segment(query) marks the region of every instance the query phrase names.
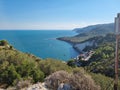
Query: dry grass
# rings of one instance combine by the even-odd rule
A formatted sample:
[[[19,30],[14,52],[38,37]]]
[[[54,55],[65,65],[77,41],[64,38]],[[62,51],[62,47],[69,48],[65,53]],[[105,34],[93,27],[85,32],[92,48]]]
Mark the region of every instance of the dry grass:
[[[29,80],[20,80],[22,81],[18,81],[16,84],[16,88],[17,90],[21,90],[23,88],[29,87],[31,83],[31,81]]]
[[[49,76],[45,79],[46,86],[54,90],[57,90],[59,86],[61,83],[68,84],[71,88],[71,90],[100,90],[100,87],[95,84],[92,78],[88,75],[81,72],[74,72],[71,74],[67,73],[69,72],[63,71],[58,71],[54,73]]]

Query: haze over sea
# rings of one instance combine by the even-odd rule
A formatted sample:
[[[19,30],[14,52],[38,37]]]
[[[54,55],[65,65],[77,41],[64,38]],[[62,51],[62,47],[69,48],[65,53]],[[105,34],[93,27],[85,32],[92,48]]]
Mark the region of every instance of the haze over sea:
[[[0,30],[0,40],[4,40],[2,39],[8,40],[10,44],[14,46],[16,49],[21,51],[30,53],[35,55],[39,57],[44,59],[45,58],[53,58],[62,60],[66,61],[77,56],[78,54],[72,47],[71,45],[67,43],[62,41],[56,40],[57,37],[70,36],[72,36],[76,34],[75,32],[68,30]]]

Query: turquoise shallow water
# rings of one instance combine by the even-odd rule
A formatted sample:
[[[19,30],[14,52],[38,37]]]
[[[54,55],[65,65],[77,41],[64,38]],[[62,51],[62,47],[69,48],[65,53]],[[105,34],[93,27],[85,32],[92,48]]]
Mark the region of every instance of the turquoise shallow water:
[[[73,49],[71,45],[65,42],[57,40],[54,38],[65,36],[72,36],[76,34],[75,32],[68,30],[64,31],[66,30],[0,30],[0,40],[3,39],[8,40],[10,44],[12,44],[15,48],[24,52],[32,53],[33,54],[41,58],[53,58],[62,60],[66,61],[70,59],[70,58],[74,58],[74,57],[79,54]]]

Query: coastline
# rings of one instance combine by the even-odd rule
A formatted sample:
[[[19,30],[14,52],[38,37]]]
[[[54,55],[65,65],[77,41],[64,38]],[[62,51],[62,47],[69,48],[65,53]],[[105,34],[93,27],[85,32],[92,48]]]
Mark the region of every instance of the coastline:
[[[59,38],[55,38],[58,40],[63,41],[70,44],[75,51],[79,53],[83,53],[82,52],[78,47],[76,47],[77,44],[81,44],[80,43],[76,43],[69,40],[64,39],[61,37]]]
[[[72,45],[79,44],[82,42],[74,42],[69,39],[66,38],[68,37],[59,37],[55,39],[66,42]]]
[[[13,45],[17,50],[19,50],[23,52],[29,52],[37,56],[38,57],[45,59],[46,58],[51,58],[58,59],[63,61],[67,61],[72,58],[71,57],[70,48],[71,48],[73,47],[69,44],[65,42],[61,42],[55,39],[58,37],[71,36],[75,35],[75,32],[68,30],[58,30],[60,31],[54,30],[55,31],[47,30],[49,31],[40,30],[36,31],[38,30],[33,31],[35,30],[27,30],[23,31],[21,30],[17,31],[13,30],[15,31],[7,30],[9,31],[0,31],[0,38],[3,39],[1,38],[8,40],[12,46]],[[72,52],[73,58],[76,54],[76,51],[72,49],[73,54]],[[62,47],[63,49],[63,50],[61,49]],[[17,36],[19,37],[16,37]]]
[[[69,40],[65,39],[67,38],[61,37],[59,38],[55,38],[58,40],[66,42],[70,44],[71,46],[72,44],[72,48],[77,52],[80,54],[84,52],[84,49],[87,47],[85,46],[90,46],[90,47],[94,45],[96,43],[92,40],[87,40],[80,42],[73,42]]]

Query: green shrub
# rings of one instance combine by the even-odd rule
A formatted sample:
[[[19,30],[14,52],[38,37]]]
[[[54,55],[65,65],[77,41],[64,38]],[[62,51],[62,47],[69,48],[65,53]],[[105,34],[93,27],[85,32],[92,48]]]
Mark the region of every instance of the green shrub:
[[[101,88],[101,90],[113,90],[114,84],[114,79],[111,78],[103,75],[102,74],[98,74],[90,73],[90,74],[98,86],[99,84]],[[119,86],[120,89],[120,80],[118,84]]]
[[[40,69],[38,66],[38,63],[36,61],[37,58],[36,57],[32,57],[29,55],[15,50],[3,49],[1,50],[0,51],[0,84],[7,84],[7,86],[11,85],[15,85],[14,84],[16,80],[24,79],[28,79],[29,77],[32,78],[32,82],[34,83],[39,81],[43,81],[44,79],[44,74]]]
[[[42,60],[39,62],[39,66],[40,68],[45,74],[47,76],[51,74],[56,71],[63,70],[70,72],[71,71],[71,67],[70,67],[65,63],[62,62],[62,61],[51,59],[45,59],[47,60]]]

